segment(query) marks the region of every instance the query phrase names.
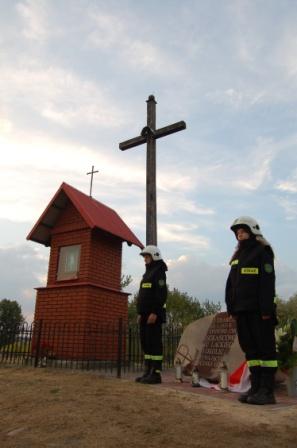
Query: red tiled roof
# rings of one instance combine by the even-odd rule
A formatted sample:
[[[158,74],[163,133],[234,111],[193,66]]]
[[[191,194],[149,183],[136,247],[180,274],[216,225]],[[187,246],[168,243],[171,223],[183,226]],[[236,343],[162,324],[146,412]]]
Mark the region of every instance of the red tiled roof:
[[[143,249],[143,245],[114,210],[65,183],[63,183],[37,222],[26,239],[38,242],[47,246],[50,245],[51,231],[57,221],[60,214],[66,206],[69,200],[71,201],[86,223],[91,228],[98,228],[118,237],[129,244],[133,244]]]

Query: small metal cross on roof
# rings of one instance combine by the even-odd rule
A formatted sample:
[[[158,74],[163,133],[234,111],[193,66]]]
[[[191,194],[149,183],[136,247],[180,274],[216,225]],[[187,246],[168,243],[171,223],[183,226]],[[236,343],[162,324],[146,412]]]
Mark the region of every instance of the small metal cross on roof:
[[[142,144],[147,143],[146,183],[146,245],[150,244],[157,245],[157,216],[156,193],[156,139],[163,137],[182,130],[186,129],[186,123],[182,121],[172,124],[162,128],[156,129],[156,103],[154,95],[150,95],[147,101],[147,125],[141,130],[141,135],[123,142],[118,145],[121,150],[125,150]]]
[[[94,173],[98,173],[100,171],[96,170],[98,171],[94,171],[94,166],[92,166],[92,168],[91,172],[85,173],[88,175],[92,174],[91,175],[90,190],[89,196],[92,197],[92,191],[93,181],[93,177]]]

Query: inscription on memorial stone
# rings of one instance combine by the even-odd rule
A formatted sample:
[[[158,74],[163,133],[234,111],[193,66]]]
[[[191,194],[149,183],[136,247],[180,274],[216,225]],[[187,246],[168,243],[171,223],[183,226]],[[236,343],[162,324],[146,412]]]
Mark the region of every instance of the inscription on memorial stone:
[[[198,367],[200,372],[205,375],[209,374],[211,370],[217,368],[225,355],[229,352],[236,336],[236,322],[225,312],[221,313],[218,313],[214,318],[208,330],[205,338],[203,342],[203,346],[198,363]]]

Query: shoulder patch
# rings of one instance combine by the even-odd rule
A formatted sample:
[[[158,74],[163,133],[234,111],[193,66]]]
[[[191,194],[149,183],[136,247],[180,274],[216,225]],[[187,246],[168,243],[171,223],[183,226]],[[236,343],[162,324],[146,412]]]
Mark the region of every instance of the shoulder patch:
[[[158,284],[161,288],[162,287],[165,285],[165,280],[164,279],[160,279],[158,282]]]
[[[272,273],[273,271],[273,266],[271,264],[267,263],[265,264],[264,265],[264,269],[266,273]]]

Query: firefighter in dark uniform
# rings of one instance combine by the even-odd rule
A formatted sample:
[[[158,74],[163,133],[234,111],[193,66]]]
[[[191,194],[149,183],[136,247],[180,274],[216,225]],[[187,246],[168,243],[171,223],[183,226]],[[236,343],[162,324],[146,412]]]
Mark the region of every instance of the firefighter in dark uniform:
[[[274,379],[277,368],[275,334],[276,317],[275,300],[275,285],[274,254],[270,245],[263,237],[258,224],[253,218],[244,216],[235,220],[231,227],[237,239],[238,244],[230,262],[231,269],[227,280],[225,297],[228,313],[233,316],[236,320],[239,343],[245,355],[250,372],[251,386],[250,390],[245,394],[240,395],[239,401],[246,403],[260,405],[275,403],[274,388]]]
[[[140,377],[136,378],[136,381],[145,384],[157,384],[161,383],[161,375],[163,355],[162,334],[162,325],[166,320],[166,305],[167,293],[166,276],[167,266],[163,260],[159,249],[153,245],[147,245],[140,254],[144,259],[146,270],[141,281],[137,301],[138,322],[140,329],[140,339],[141,345],[144,355],[145,369],[144,374]]]

